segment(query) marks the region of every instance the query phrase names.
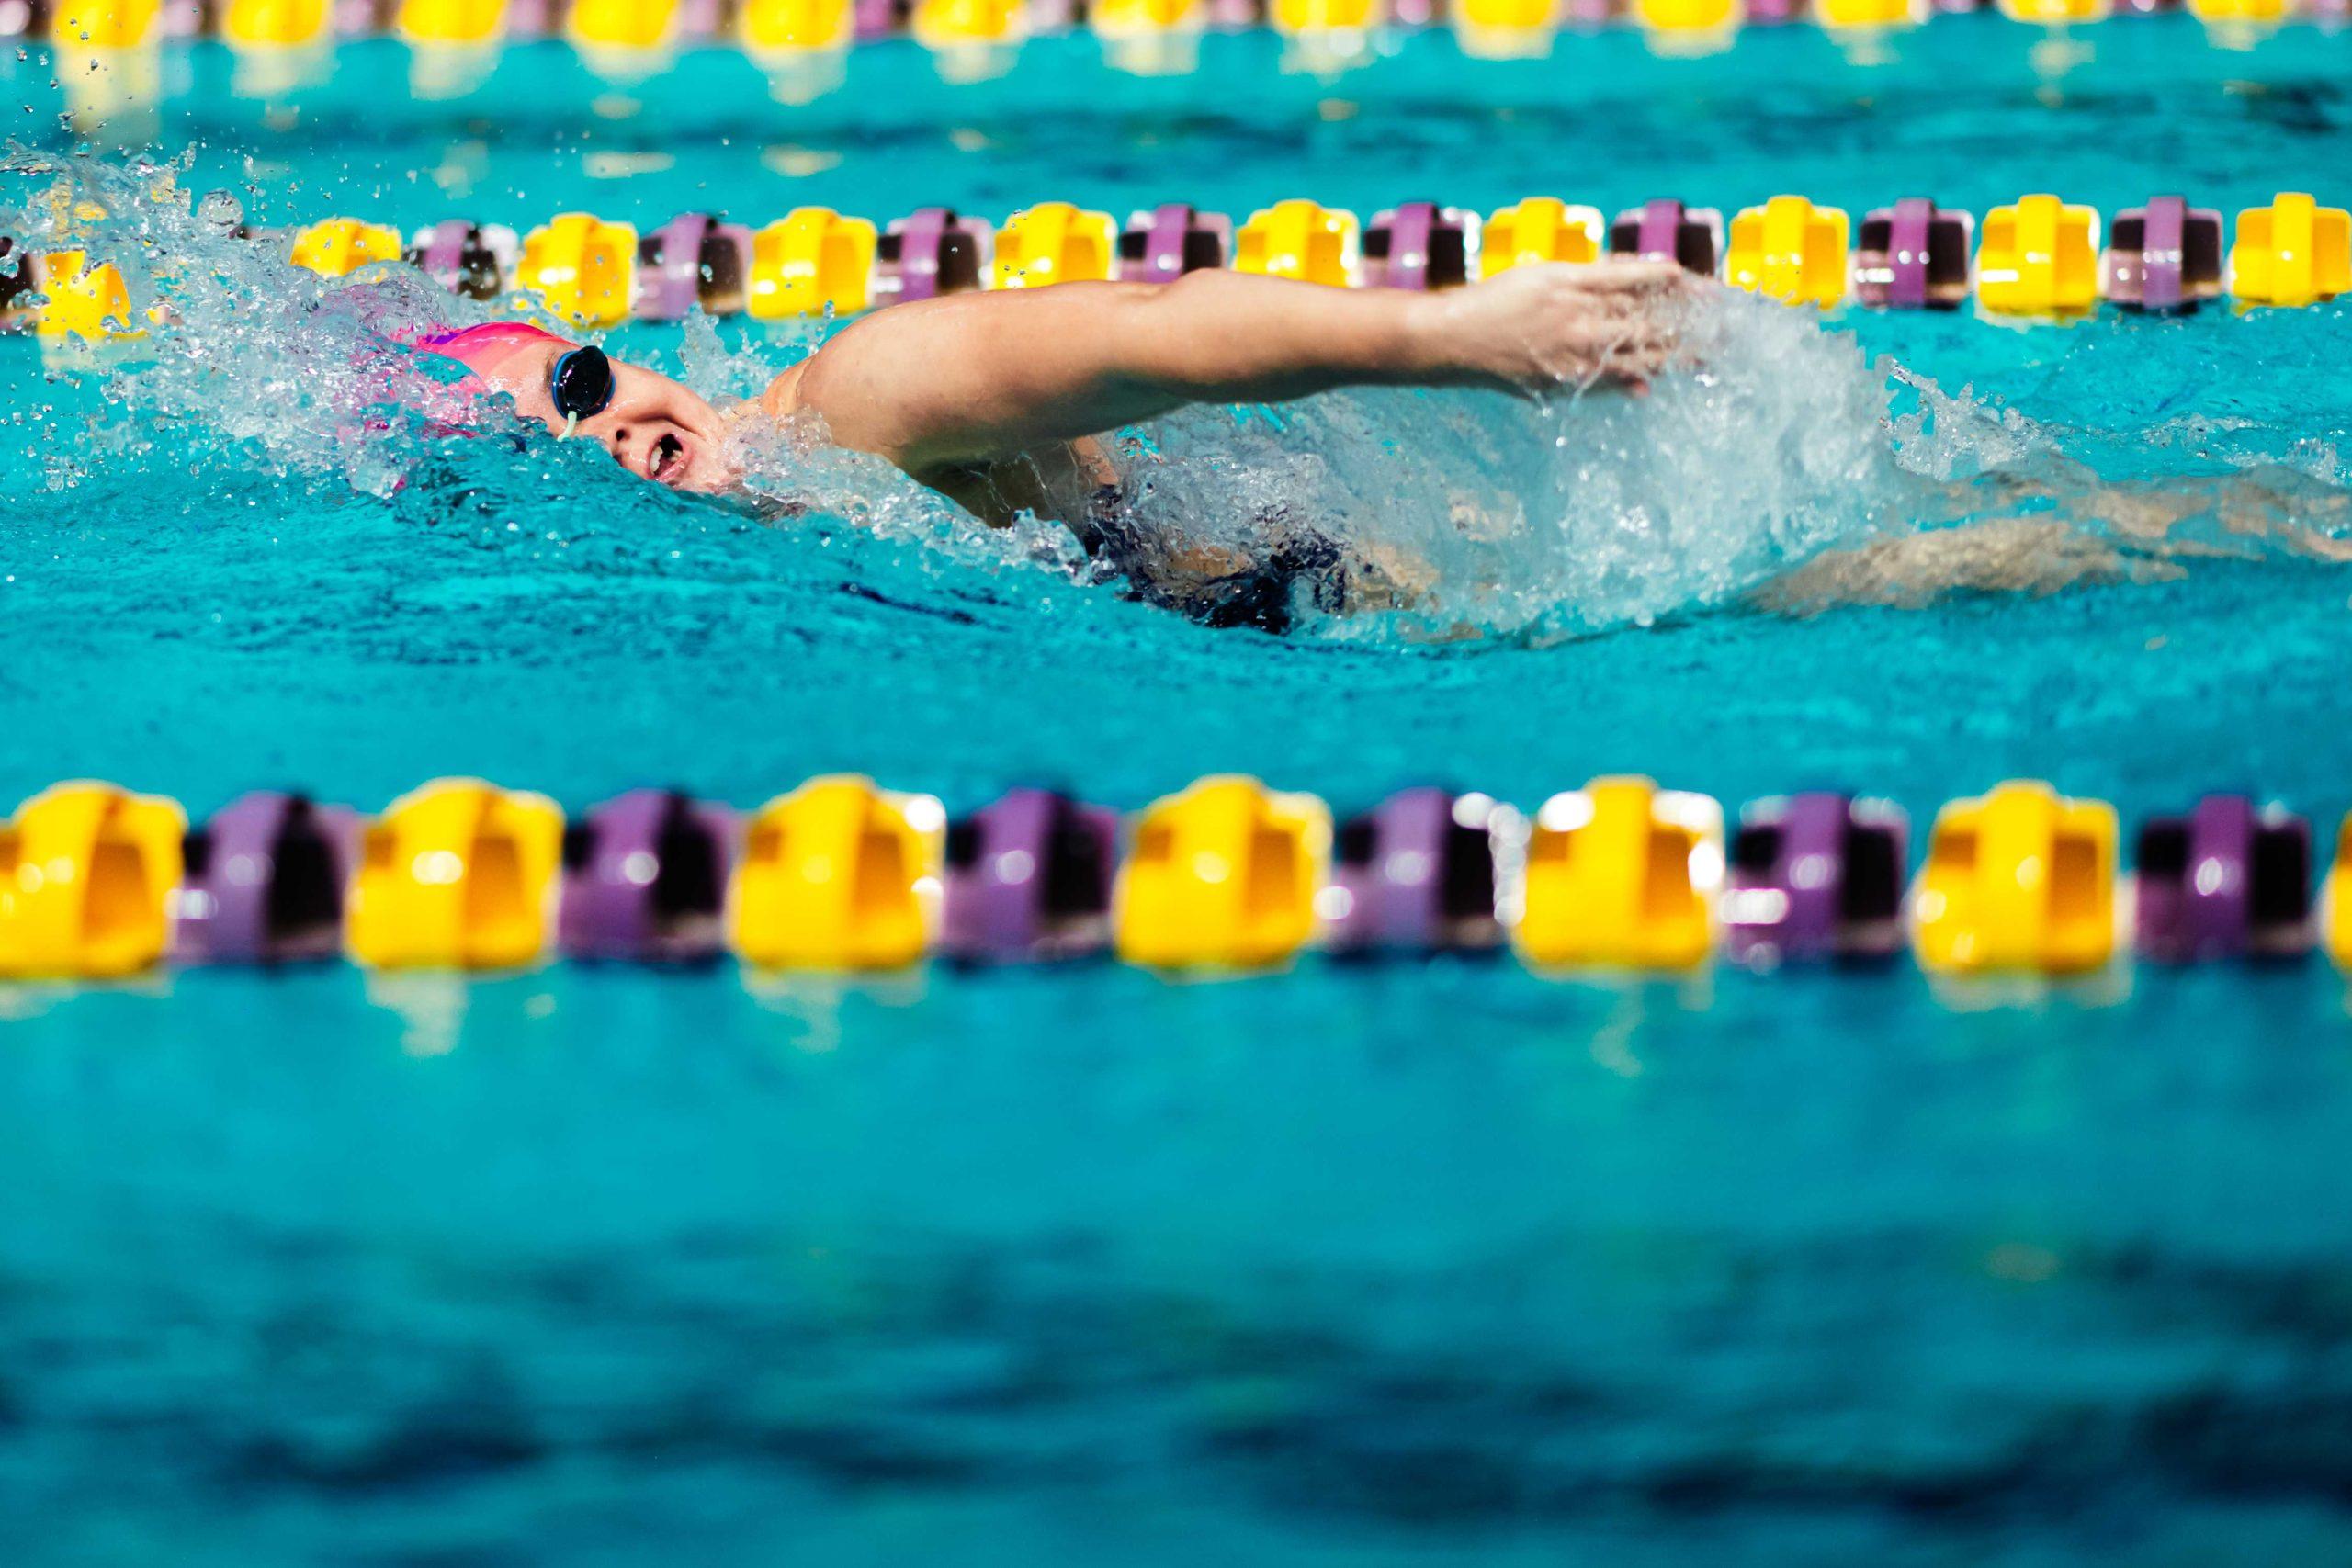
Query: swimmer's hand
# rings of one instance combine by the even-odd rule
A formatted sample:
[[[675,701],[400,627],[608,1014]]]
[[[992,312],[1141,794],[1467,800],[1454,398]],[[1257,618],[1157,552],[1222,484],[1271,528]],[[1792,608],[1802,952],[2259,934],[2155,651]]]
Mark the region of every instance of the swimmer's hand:
[[[1693,276],[1668,262],[1615,261],[1589,265],[1554,264],[1518,266],[1474,286],[1426,297],[1430,358],[1469,378],[1538,396],[1609,382],[1639,390],[1671,362],[1677,353],[1680,306],[1702,284]]]

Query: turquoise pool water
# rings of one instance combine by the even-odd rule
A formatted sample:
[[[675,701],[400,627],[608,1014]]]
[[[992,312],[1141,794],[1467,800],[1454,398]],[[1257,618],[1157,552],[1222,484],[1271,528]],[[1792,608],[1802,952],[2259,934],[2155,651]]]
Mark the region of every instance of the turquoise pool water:
[[[556,970],[471,985],[192,972],[123,990],[0,998],[0,1475],[14,1562],[2340,1562],[2350,1546],[2343,1156],[2352,1114],[2344,983],[2331,971],[2152,973],[2032,998],[1938,998],[1911,973],[1607,986],[1538,981],[1502,963],[1340,971],[1312,962],[1267,978],[1177,987],[1108,967],[842,984]],[[1564,520],[1460,566],[1446,610],[1487,635],[1435,649],[1383,622],[1211,633],[1007,552],[878,489],[879,536],[822,517],[775,526],[651,493],[580,451],[440,451],[382,500],[385,452],[312,420],[299,389],[247,389],[294,342],[267,307],[304,286],[251,265],[135,368],[45,368],[32,342],[8,341],[0,798],[92,773],[209,808],[260,783],[373,806],[433,773],[477,772],[582,806],[650,779],[752,804],[816,771],[849,767],[967,806],[1039,777],[1129,806],[1208,770],[1244,769],[1350,806],[1431,777],[1526,801],[1613,769],[1738,799],[1822,784],[1889,793],[1915,811],[2019,773],[2145,814],[2217,786],[2275,792],[2329,827],[2352,801],[2343,727],[2346,311],[2015,331],[1964,319],[1842,318],[1858,348],[1735,313],[1713,387],[1661,389],[1656,417],[1401,396],[1307,411],[1285,432],[1205,416],[1162,434],[1190,463],[1422,542],[1430,498],[1484,483]],[[1434,35],[1333,81],[1280,73],[1271,39],[1211,39],[1201,76],[1143,83],[1105,71],[1087,39],[1038,41],[1002,80],[946,87],[911,48],[860,51],[844,90],[788,108],[729,55],[617,89],[549,49],[516,52],[472,96],[412,103],[399,48],[346,50],[332,81],[270,103],[235,96],[224,52],[166,57],[159,105],[96,125],[98,189],[137,148],[193,152],[184,188],[229,187],[255,223],[354,215],[528,222],[576,205],[649,224],[695,204],[760,220],[808,201],[886,219],[918,203],[1253,206],[1297,193],[1364,210],[1425,195],[1483,209],[1545,190],[1611,209],[1665,193],[1730,208],[1789,188],[1857,209],[1918,192],[1977,210],[2037,187],[2113,209],[2168,188],[2229,209],[2296,186],[2349,197],[2352,39],[2303,29],[2224,51],[2183,22],[2112,24],[2055,80],[2023,28],[1949,20],[1861,67],[1808,29],[1752,36],[1714,60],[1654,62],[1630,36],[1565,39],[1550,61],[1464,69]],[[34,153],[76,136],[38,53],[7,70]],[[624,345],[724,382],[718,350],[631,328]],[[198,338],[236,377],[207,381],[174,355]],[[1939,389],[1885,391],[1884,354]],[[1627,504],[1661,522],[1647,540],[1610,527]],[[790,347],[720,334],[769,366]]]

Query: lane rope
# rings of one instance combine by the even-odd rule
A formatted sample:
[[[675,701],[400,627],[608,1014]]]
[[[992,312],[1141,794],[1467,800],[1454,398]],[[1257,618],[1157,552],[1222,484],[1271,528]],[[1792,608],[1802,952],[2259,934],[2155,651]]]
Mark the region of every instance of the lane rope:
[[[1315,951],[1349,958],[1508,949],[1536,972],[1690,972],[1720,958],[1750,968],[1912,960],[1934,976],[2078,976],[2111,969],[2124,953],[2164,964],[2306,957],[2317,948],[2352,968],[2352,817],[2315,891],[2311,823],[2281,807],[2222,794],[2140,825],[2132,877],[2122,877],[2116,810],[2018,780],[1939,809],[1916,868],[1905,813],[1887,802],[1824,792],[1751,802],[1729,827],[1716,800],[1629,776],[1601,777],[1523,813],[1488,795],[1415,787],[1338,822],[1323,801],[1235,774],[1205,778],[1130,817],[1046,789],[1019,789],[954,820],[938,798],[829,774],[744,811],[670,790],[634,790],[571,819],[546,796],[455,777],[424,784],[372,817],[285,792],[245,795],[194,828],[177,802],[88,781],[54,785],[0,824],[0,979],[117,979],[168,964],[275,964],[342,956],[373,970],[507,971],[555,959],[662,965],[732,958],[764,971],[868,972],[947,961],[1016,963],[1099,955],[1167,972],[1263,970]]]
[[[1374,34],[1449,28],[1472,56],[1508,57],[1544,53],[1560,31],[1623,26],[1640,29],[1662,53],[1723,49],[1743,29],[1812,24],[1836,34],[1867,36],[1921,26],[1939,15],[1993,9],[2018,22],[2055,29],[2183,10],[2229,43],[2290,22],[2340,23],[2352,9],[2346,0],[392,0],[386,4],[288,6],[266,0],[33,0],[0,11],[0,35],[44,39],[63,51],[130,50],[210,36],[243,51],[300,51],[365,37],[393,37],[424,52],[490,51],[508,43],[565,39],[590,60],[658,56],[695,47],[736,48],[764,65],[842,53],[857,45],[902,37],[940,53],[1012,50],[1029,38],[1087,29],[1136,70],[1187,70],[1196,63],[1183,46],[1205,32],[1262,28],[1340,56],[1366,51]]]
[[[1983,317],[2020,322],[2084,321],[2107,307],[2135,314],[2178,315],[2226,298],[2239,310],[2316,305],[2352,291],[2352,214],[2292,191],[2238,213],[2231,244],[2220,212],[2164,195],[2103,220],[2097,209],[2041,192],[1975,216],[1924,198],[1905,198],[1861,216],[1785,194],[1732,214],[1659,198],[1604,220],[1598,209],[1533,197],[1487,214],[1421,200],[1376,212],[1370,220],[1306,199],[1283,200],[1241,220],[1173,202],[1135,211],[1127,219],[1047,200],[996,223],[946,208],[926,208],[885,224],[807,206],[755,230],[712,212],[685,212],[647,231],[583,212],[566,213],[523,232],[453,219],[403,235],[390,225],[346,217],[247,237],[329,278],[404,262],[467,298],[532,303],[578,328],[680,320],[695,310],[774,322],[842,314],[967,289],[1037,288],[1071,280],[1170,281],[1196,269],[1224,267],[1340,287],[1443,289],[1530,263],[1663,258],[1770,299],[1819,309],[1956,310],[1972,302]],[[69,248],[33,254],[0,238],[0,319],[55,337],[95,339],[136,330],[136,310],[119,270]]]

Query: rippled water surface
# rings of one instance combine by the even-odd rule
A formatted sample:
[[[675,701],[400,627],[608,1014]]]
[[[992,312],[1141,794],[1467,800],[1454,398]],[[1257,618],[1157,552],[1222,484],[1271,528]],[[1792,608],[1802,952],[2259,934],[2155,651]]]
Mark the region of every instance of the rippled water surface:
[[[1501,963],[1344,972],[1312,963],[1275,977],[1181,987],[1105,968],[827,985],[556,970],[469,987],[198,973],[104,995],[8,994],[0,1040],[0,1481],[20,1562],[2339,1562],[2351,1551],[2345,987],[2331,972],[2153,975],[1987,1008],[1898,975],[1713,978],[1647,988],[1541,983]],[[2351,317],[2343,310],[2017,331],[1975,321],[1726,311],[1708,326],[1714,369],[1640,408],[1392,393],[1155,429],[1171,525],[1229,527],[1233,497],[1280,500],[1438,569],[1426,614],[1315,623],[1288,638],[1202,629],[1073,577],[1047,535],[989,538],[876,475],[820,459],[780,476],[818,510],[780,525],[651,492],[576,447],[413,441],[348,416],[364,323],[446,306],[383,282],[324,289],[208,241],[194,197],[219,188],[256,225],[352,215],[529,222],[576,206],[648,225],[696,204],[759,221],[808,201],[885,218],[928,200],[994,214],[1050,196],[1117,209],[1175,197],[1238,212],[1295,193],[1366,210],[1424,195],[1483,209],[1542,190],[1613,209],[1665,193],[1729,209],[1790,188],[1857,209],[1917,193],[1975,209],[2041,187],[2112,210],[2169,188],[2227,209],[2297,186],[2352,198],[2352,39],[2301,28],[2237,51],[2168,21],[2089,29],[2073,63],[1990,19],[1943,23],[1859,64],[1810,30],[1751,36],[1716,59],[1653,62],[1630,37],[1566,39],[1549,61],[1466,68],[1433,36],[1330,80],[1282,72],[1271,39],[1210,39],[1202,75],[1144,82],[1104,70],[1086,39],[1036,42],[1001,80],[948,87],[911,49],[862,51],[842,90],[788,107],[732,55],[616,86],[554,48],[515,51],[472,91],[412,102],[401,49],[346,50],[330,79],[259,98],[224,51],[164,56],[145,110],[30,56],[1,66],[29,107],[4,202],[21,222],[79,141],[100,244],[179,246],[178,323],[98,362],[2,342],[0,797],[94,773],[211,808],[245,786],[289,782],[370,807],[430,774],[477,772],[584,806],[631,784],[674,780],[744,804],[835,767],[970,804],[1036,777],[1130,805],[1203,772],[1242,768],[1351,806],[1431,776],[1530,802],[1601,770],[1636,770],[1727,798],[1835,784],[1933,805],[2017,773],[2147,813],[2219,786],[2278,793],[2329,826],[2352,800],[2342,714]],[[722,329],[628,329],[616,342],[723,392],[803,345]],[[159,200],[138,153],[184,160]]]

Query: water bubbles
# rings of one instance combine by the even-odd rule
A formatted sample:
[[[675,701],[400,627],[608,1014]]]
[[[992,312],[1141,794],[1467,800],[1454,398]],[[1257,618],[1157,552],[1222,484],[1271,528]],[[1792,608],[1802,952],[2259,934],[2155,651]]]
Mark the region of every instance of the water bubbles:
[[[215,190],[206,193],[198,199],[195,217],[199,224],[225,234],[232,232],[243,223],[244,216],[243,208],[230,192]]]

